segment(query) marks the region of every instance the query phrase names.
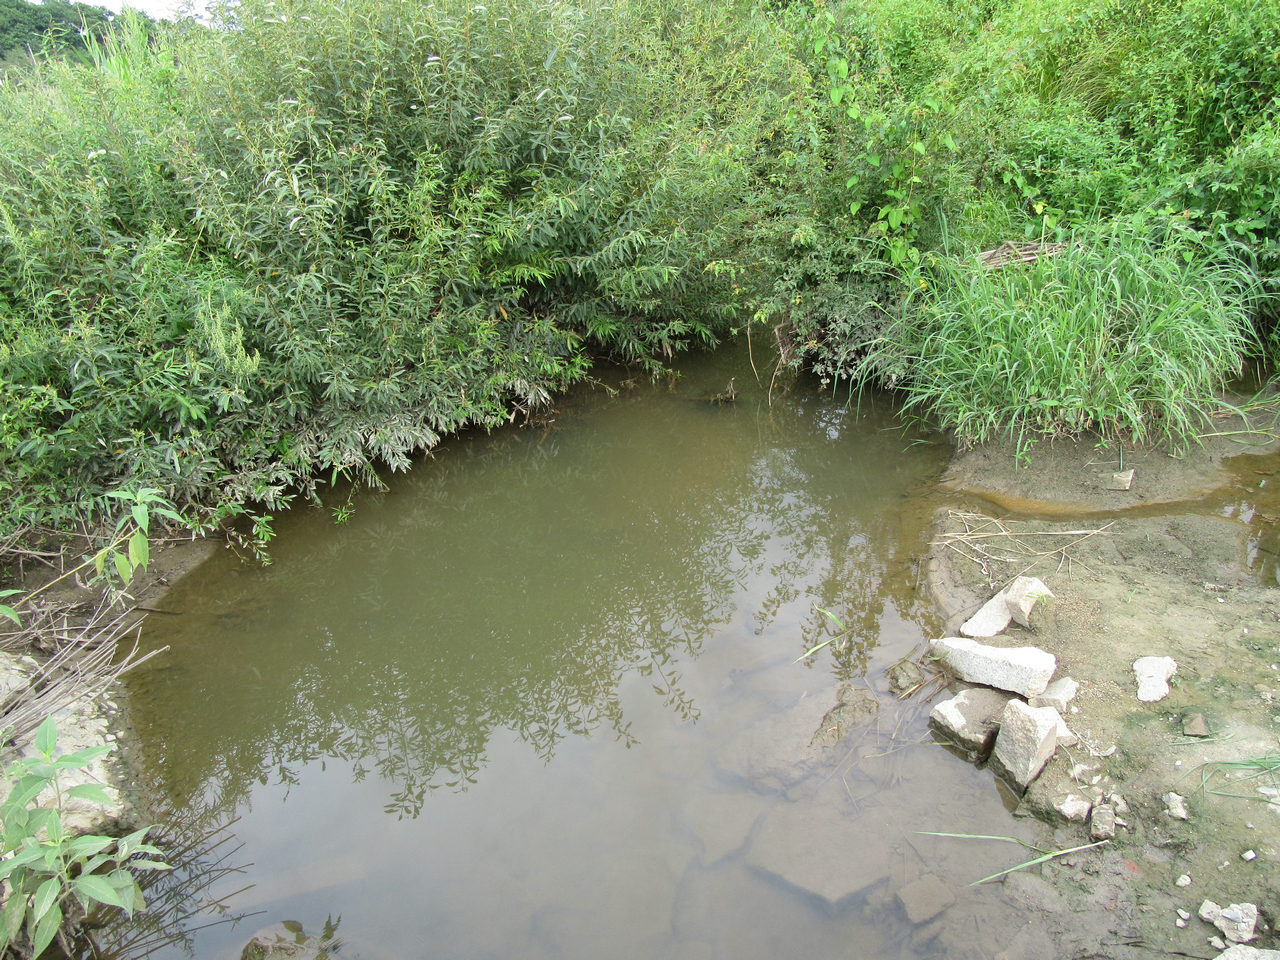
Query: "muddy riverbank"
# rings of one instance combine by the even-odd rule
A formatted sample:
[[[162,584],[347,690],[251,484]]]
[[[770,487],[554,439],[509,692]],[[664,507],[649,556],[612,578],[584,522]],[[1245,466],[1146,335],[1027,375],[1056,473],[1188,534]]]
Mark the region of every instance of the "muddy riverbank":
[[[1006,956],[1104,957],[1217,956],[1220,931],[1196,916],[1202,902],[1254,904],[1259,908],[1258,936],[1250,946],[1274,947],[1280,912],[1280,808],[1273,768],[1280,766],[1280,602],[1274,548],[1280,476],[1280,447],[1237,422],[1180,457],[1078,441],[1041,445],[1020,466],[1008,447],[993,446],[957,455],[942,480],[943,498],[926,567],[927,583],[951,634],[1005,583],[1021,574],[1041,578],[1055,595],[1033,619],[1033,631],[1016,625],[986,643],[998,646],[1037,646],[1058,658],[1057,677],[1070,676],[1081,685],[1066,720],[1082,742],[1059,753],[1027,792],[1016,813],[1053,824],[1056,848],[1090,842],[1086,823],[1069,821],[1059,810],[1066,795],[1085,796],[1099,785],[1122,796],[1129,809],[1113,843],[1038,867],[1022,880],[1006,882],[1006,893],[1029,884],[1040,892],[1026,906],[1040,914],[1051,946]],[[1171,657],[1178,663],[1170,694],[1159,702],[1139,703],[1132,663],[1144,656]],[[1165,796],[1183,795],[1189,819],[1172,816]]]

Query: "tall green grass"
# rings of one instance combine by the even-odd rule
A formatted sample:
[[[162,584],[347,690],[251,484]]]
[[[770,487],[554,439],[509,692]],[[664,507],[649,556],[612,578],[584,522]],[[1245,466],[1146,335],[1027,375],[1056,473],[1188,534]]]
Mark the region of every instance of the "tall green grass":
[[[1203,428],[1205,412],[1228,378],[1240,374],[1245,356],[1258,347],[1251,319],[1261,294],[1255,273],[1241,260],[1206,258],[1198,246],[1175,232],[1153,238],[1150,226],[1126,221],[1105,228],[1075,232],[1062,253],[988,271],[974,259],[936,258],[918,274],[918,305],[864,359],[865,368],[906,392],[906,408],[935,418],[966,446],[1005,436],[1015,439],[1020,453],[1036,440],[1091,431],[1136,442],[1186,444]]]

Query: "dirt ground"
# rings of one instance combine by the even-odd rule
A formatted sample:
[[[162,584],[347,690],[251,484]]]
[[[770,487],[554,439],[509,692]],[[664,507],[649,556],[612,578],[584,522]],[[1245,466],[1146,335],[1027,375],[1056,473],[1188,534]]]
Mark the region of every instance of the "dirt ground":
[[[999,587],[1021,573],[1041,578],[1055,596],[1032,616],[1032,631],[1015,625],[986,644],[1036,647],[1056,655],[1058,677],[1071,677],[1082,685],[1065,720],[1082,742],[1059,752],[1028,792],[1017,812],[1054,822],[1057,848],[1089,842],[1086,826],[1056,817],[1052,806],[1068,792],[1084,795],[1094,784],[1121,794],[1130,809],[1114,843],[1059,860],[1006,887],[1006,895],[1040,915],[1055,957],[1217,957],[1209,939],[1220,932],[1195,916],[1203,900],[1258,905],[1258,947],[1280,948],[1280,803],[1269,802],[1280,794],[1280,727],[1280,588],[1277,584],[1277,521],[1280,517],[1280,445],[1236,422],[1181,457],[1081,443],[1046,444],[1031,451],[1030,465],[1018,465],[1010,447],[991,446],[957,456],[943,482],[948,507],[939,512],[928,568],[929,586],[952,635]],[[1171,657],[1178,663],[1170,694],[1158,703],[1139,703],[1132,662],[1143,656]],[[1190,820],[1172,818],[1162,797],[1171,791],[1185,797]],[[1120,469],[1135,471],[1131,490],[1105,489]],[[1007,955],[1045,956],[1041,939]],[[1206,737],[1187,734],[1197,713],[1204,719]],[[1179,928],[1179,908],[1191,916]]]

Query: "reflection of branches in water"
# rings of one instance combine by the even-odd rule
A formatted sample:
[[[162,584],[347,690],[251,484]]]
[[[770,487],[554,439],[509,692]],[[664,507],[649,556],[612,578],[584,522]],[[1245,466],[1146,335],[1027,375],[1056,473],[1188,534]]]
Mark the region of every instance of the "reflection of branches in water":
[[[239,923],[247,915],[234,913],[234,897],[248,885],[214,898],[209,891],[249,866],[235,861],[242,846],[231,832],[238,818],[229,816],[230,806],[220,801],[208,807],[198,804],[158,811],[165,826],[152,833],[150,840],[165,851],[167,861],[175,868],[169,872],[149,872],[138,876],[147,902],[147,911],[136,913],[131,921],[113,910],[114,918],[95,935],[97,957],[136,960],[175,947],[194,958],[194,933],[210,926]]]
[[[152,754],[182,767],[166,780],[193,790],[214,779],[243,797],[257,781],[295,782],[305,762],[328,757],[349,761],[357,780],[373,771],[393,786],[388,811],[415,817],[432,790],[465,790],[480,774],[493,731],[508,729],[546,760],[566,737],[605,728],[626,744],[635,742],[617,693],[624,675],[645,673],[665,705],[684,721],[697,719],[698,707],[682,687],[681,660],[697,658],[706,639],[733,616],[741,591],[767,574],[779,584],[756,618],[762,624],[806,591],[858,625],[860,646],[846,650],[839,670],[852,676],[876,642],[875,617],[884,609],[886,555],[894,549],[895,521],[882,510],[884,478],[870,468],[836,484],[825,424],[807,424],[801,410],[794,428],[817,439],[794,449],[761,448],[715,431],[700,434],[695,454],[667,459],[633,441],[596,437],[584,455],[558,434],[543,443],[514,431],[492,441],[453,444],[420,472],[398,479],[382,510],[363,502],[352,522],[309,539],[280,537],[273,568],[203,586],[199,597],[173,599],[192,610],[183,621],[153,625],[152,641],[204,647],[223,675],[189,657],[181,669],[148,671],[133,682],[139,713],[151,712]],[[220,689],[216,714],[206,690]]]

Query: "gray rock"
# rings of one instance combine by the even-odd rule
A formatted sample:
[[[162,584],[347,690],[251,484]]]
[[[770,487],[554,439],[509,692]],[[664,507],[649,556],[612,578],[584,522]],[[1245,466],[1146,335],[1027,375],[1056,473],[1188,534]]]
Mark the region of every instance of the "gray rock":
[[[1104,489],[1116,491],[1126,491],[1130,490],[1135,474],[1135,469],[1128,470],[1111,474]]]
[[[1037,696],[1045,691],[1056,668],[1056,660],[1051,654],[1033,647],[1001,648],[983,644],[964,638],[943,638],[932,641],[931,652],[942,659],[948,668],[963,680],[1017,693],[1026,696]]]
[[[1093,840],[1115,840],[1117,825],[1115,808],[1107,804],[1102,804],[1093,808],[1090,820],[1090,833]]]
[[[887,878],[892,851],[882,831],[869,830],[841,814],[838,809],[795,803],[782,803],[766,816],[745,858],[750,866],[820,898],[832,907]]]
[[[797,703],[741,731],[731,739],[717,759],[720,770],[749,782],[756,790],[785,793],[809,776],[821,758],[821,749],[813,745],[815,731],[829,710],[837,691],[831,688],[828,693],[803,696]]]
[[[1012,618],[1004,593],[1000,592],[985,603],[976,614],[964,622],[959,628],[961,633],[969,637],[989,638],[998,635],[1007,628]]]
[[[1069,729],[1059,713],[1056,727],[1057,745],[1065,747],[1075,746],[1079,741],[1078,737]],[[1054,709],[1055,715],[1058,711],[1052,707],[1042,707],[1038,709]]]
[[[999,730],[1000,718],[1011,697],[1008,693],[988,688],[973,688],[962,692],[956,696],[936,705],[930,715],[930,722],[952,740],[979,757],[984,757],[989,753]]]
[[[911,923],[916,925],[927,922],[954,903],[955,899],[951,889],[933,874],[928,874],[901,888],[897,893],[897,897]]]
[[[1051,682],[1042,694],[1029,698],[1028,702],[1031,707],[1053,707],[1061,714],[1066,712],[1070,702],[1076,695],[1080,685],[1068,676]]]
[[[1170,692],[1168,681],[1176,672],[1177,665],[1173,658],[1148,656],[1134,661],[1133,666],[1138,686],[1138,700],[1144,702],[1156,702],[1165,698]]]
[[[1020,700],[1011,700],[1006,706],[1001,722],[1001,727],[992,756],[992,766],[1011,781],[1022,791],[1035,779],[1056,750],[1058,723],[1062,720],[1053,708],[1032,708]]]
[[[1251,903],[1239,904],[1233,903],[1224,908],[1209,900],[1205,900],[1199,909],[1198,914],[1201,919],[1216,926],[1233,943],[1244,943],[1256,937],[1255,929],[1258,917],[1257,906]]]
[[[1166,806],[1166,814],[1173,818],[1186,821],[1190,819],[1185,803],[1186,798],[1172,792],[1163,795],[1162,799]]]

